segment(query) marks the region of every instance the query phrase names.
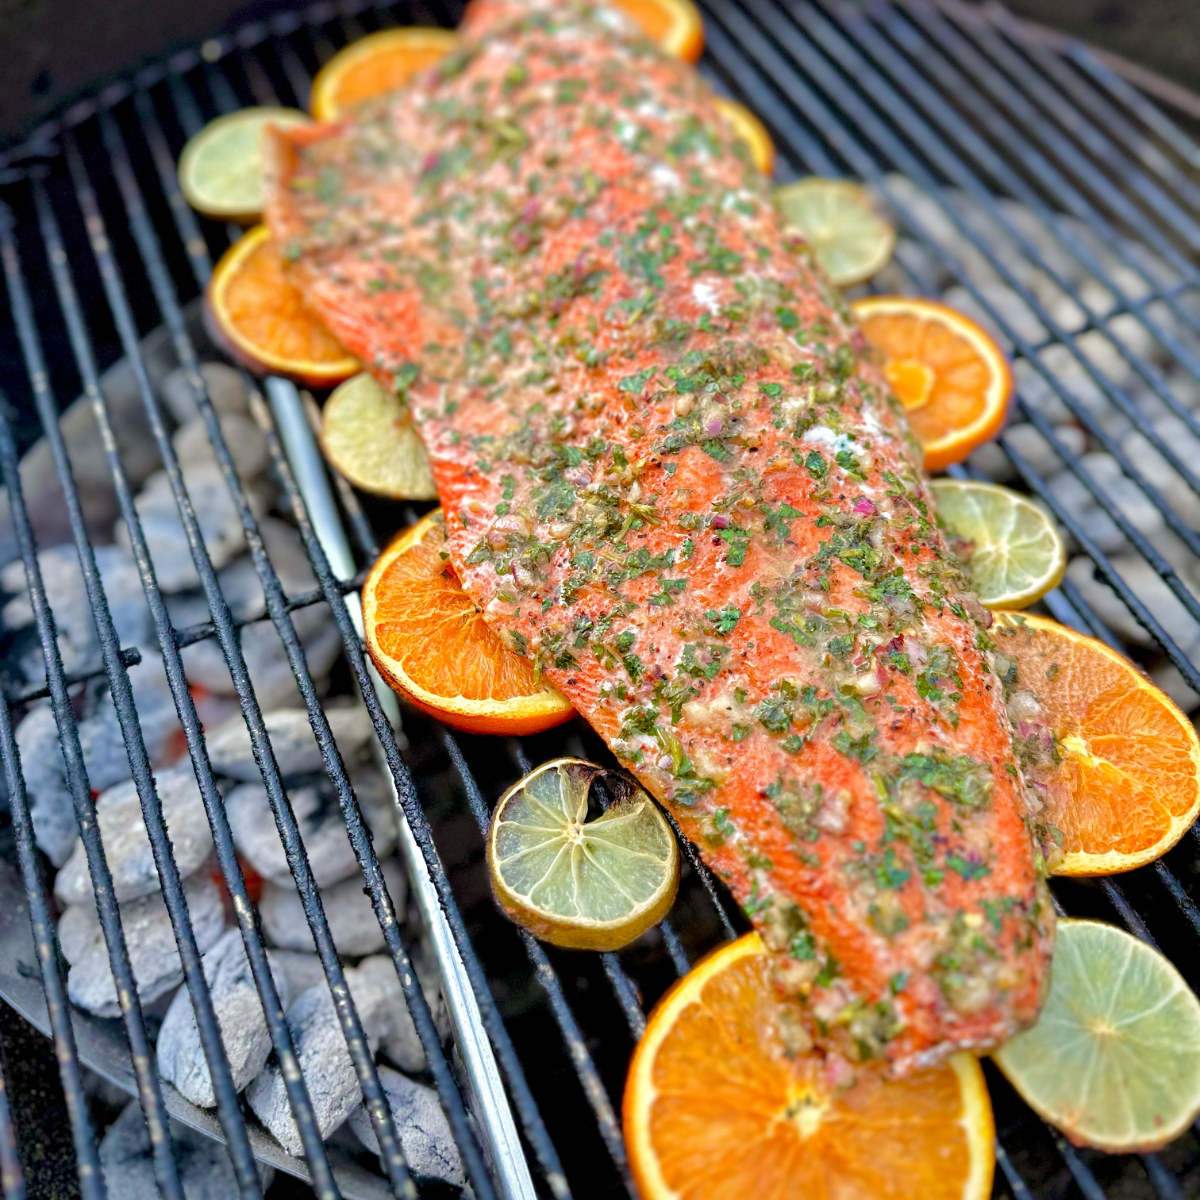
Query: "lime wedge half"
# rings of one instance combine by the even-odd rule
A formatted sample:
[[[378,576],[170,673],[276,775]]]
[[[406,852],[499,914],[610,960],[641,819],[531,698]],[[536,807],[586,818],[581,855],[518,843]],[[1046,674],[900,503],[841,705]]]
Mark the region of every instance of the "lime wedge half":
[[[990,483],[938,478],[931,483],[937,504],[937,518],[962,558],[970,581],[983,605],[997,609],[1021,609],[1035,602],[1060,583],[1067,565],[1066,548],[1052,521],[1042,510],[1015,491]]]
[[[1035,1025],[1003,1046],[995,1055],[997,1064],[1031,1107],[1075,1142],[1113,1152],[1151,1151],[1180,1136],[1200,1112],[1200,1003],[1177,970],[1163,955],[1120,929],[1094,920],[1059,920],[1049,996]]]
[[[263,206],[261,144],[263,129],[268,124],[286,127],[309,123],[307,115],[295,109],[276,107],[249,107],[211,121],[185,145],[179,161],[178,173],[181,190],[191,207],[210,217],[249,224],[259,219]]]
[[[488,839],[487,857],[494,894],[508,915],[539,938],[562,947],[613,951],[627,944],[664,917],[675,899],[679,872],[677,847],[670,827],[650,797],[626,777],[581,759],[563,758],[543,764],[505,792],[495,811]],[[588,796],[592,783],[603,776],[618,799],[594,821],[587,821]]]
[[[322,411],[320,442],[329,463],[352,484],[363,490],[397,499],[427,500],[436,498],[437,494],[426,450],[414,428],[407,408],[365,372],[342,383],[328,398]]]
[[[809,177],[774,189],[775,202],[786,222],[806,239],[830,281],[837,287],[847,287],[869,280],[890,261],[895,243],[895,228],[882,214],[868,191],[859,184],[846,180]]]

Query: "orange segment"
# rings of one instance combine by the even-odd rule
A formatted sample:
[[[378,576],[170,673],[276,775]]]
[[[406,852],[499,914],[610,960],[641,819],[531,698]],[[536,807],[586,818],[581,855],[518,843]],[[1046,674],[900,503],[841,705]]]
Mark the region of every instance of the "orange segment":
[[[703,52],[704,40],[702,20],[696,6],[689,0],[612,0],[615,4],[639,25],[649,38],[670,53],[689,62],[696,62]]]
[[[1013,387],[1011,371],[1003,352],[986,332],[963,314],[936,302],[906,296],[881,296],[859,299],[851,305],[868,341],[883,355],[885,374],[906,410],[912,431],[925,449],[925,468],[935,472],[966,458],[979,445],[997,435],[1004,422]]]
[[[312,84],[309,106],[313,116],[319,120],[330,121],[340,118],[367,99],[402,87],[420,72],[431,66],[452,50],[457,43],[457,35],[451,31],[432,27],[406,27],[381,31],[359,39],[338,53],[319,71]]]
[[[733,128],[737,136],[749,147],[754,163],[764,175],[770,175],[774,168],[776,153],[770,134],[755,113],[739,102],[723,96],[716,96],[715,101],[716,107]]]
[[[440,508],[398,537],[377,560],[362,593],[366,645],[377,668],[390,685],[417,707],[454,727],[480,733],[527,734],[550,728],[573,716],[573,708],[557,690],[538,681],[532,665],[502,643],[463,590],[449,563]]]
[[[1046,805],[1042,819],[1062,833],[1061,860],[1052,864],[1053,873],[1067,875],[1104,875],[1132,869],[1160,857],[1178,841],[1200,812],[1200,742],[1189,719],[1129,661],[1099,641],[1043,617],[1000,613],[991,632],[1001,653],[1016,661],[1015,691],[1009,701],[1027,780]]]
[[[246,367],[256,373],[286,375],[317,388],[332,387],[360,370],[358,362],[340,345],[308,305],[300,289],[289,279],[286,265],[263,224],[247,232],[221,257],[208,284],[206,315],[215,339]]]
[[[631,1166],[643,1200],[912,1200],[981,1200],[991,1194],[994,1131],[990,1104],[978,1062],[966,1053],[900,1082],[885,1082],[875,1073],[861,1072],[849,1087],[831,1087],[825,1060],[816,1054],[787,1057],[782,1046],[769,960],[758,934],[750,934],[719,949],[695,967],[655,1008],[631,1064],[624,1099],[623,1123]]]

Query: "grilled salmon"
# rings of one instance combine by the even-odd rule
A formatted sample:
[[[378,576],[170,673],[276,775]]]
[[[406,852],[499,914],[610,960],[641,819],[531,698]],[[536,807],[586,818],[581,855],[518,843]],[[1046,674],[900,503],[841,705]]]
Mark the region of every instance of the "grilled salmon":
[[[571,0],[476,0],[465,19],[461,47],[410,88],[368,103],[345,122],[270,135],[268,222],[310,303],[370,372],[406,400],[432,460],[454,570],[495,630],[567,696],[629,769],[675,815],[772,948],[791,1049],[812,1046],[901,1075],[964,1047],[985,1052],[1034,1020],[1047,980],[1054,925],[1036,844],[1037,804],[1026,794],[1005,711],[1005,662],[936,525],[918,448],[845,306],[772,206],[769,190],[693,69],[660,53],[612,10]]]

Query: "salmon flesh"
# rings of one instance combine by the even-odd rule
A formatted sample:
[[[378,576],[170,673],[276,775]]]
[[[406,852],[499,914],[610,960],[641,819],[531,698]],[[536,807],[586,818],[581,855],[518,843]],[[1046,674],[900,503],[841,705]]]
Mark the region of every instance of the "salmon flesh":
[[[374,376],[406,400],[432,461],[454,570],[497,633],[559,688],[696,843],[774,953],[791,1049],[819,1048],[900,1075],[961,1048],[988,1051],[1034,1020],[1047,982],[1054,923],[1033,838],[1035,815],[1016,760],[989,622],[937,530],[919,449],[846,307],[773,207],[769,190],[693,69],[654,48],[614,11],[570,0],[477,0],[464,21],[462,46],[407,89],[366,103],[349,120],[270,135],[268,223],[312,306]]]

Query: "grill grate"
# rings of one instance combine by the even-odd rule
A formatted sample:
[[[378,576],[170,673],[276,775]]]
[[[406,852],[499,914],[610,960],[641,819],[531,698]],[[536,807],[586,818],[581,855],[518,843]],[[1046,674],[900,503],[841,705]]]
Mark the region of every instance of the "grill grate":
[[[56,419],[60,399],[83,393],[95,413],[174,698],[304,1144],[314,1189],[325,1200],[343,1186],[320,1140],[179,658],[183,647],[215,638],[230,674],[382,1150],[381,1168],[393,1195],[415,1194],[321,905],[237,637],[242,626],[269,619],[285,648],[443,1102],[478,1197],[524,1194],[504,1175],[496,1187],[414,973],[356,799],[309,673],[291,614],[318,603],[329,605],[346,649],[348,686],[362,692],[419,855],[443,908],[535,1168],[539,1194],[634,1195],[614,1108],[628,1054],[653,999],[701,953],[743,927],[694,853],[675,916],[655,936],[619,955],[579,956],[548,950],[494,913],[479,868],[490,802],[533,762],[555,753],[606,754],[584,727],[502,746],[411,721],[412,745],[403,755],[364,658],[347,600],[363,576],[330,566],[336,555],[264,403],[257,404],[274,467],[319,583],[309,594],[285,595],[207,395],[196,396],[267,600],[264,614],[235,620],[205,550],[139,340],[164,325],[177,362],[194,370],[200,351],[187,314],[232,231],[196,218],[178,195],[173,162],[183,141],[211,117],[249,103],[304,105],[312,72],[348,40],[392,23],[455,23],[457,8],[415,2],[388,7],[318,4],[205,44],[80,103],[0,162],[0,256],[12,326],[0,329],[0,373],[15,408],[0,418],[0,465],[46,661],[46,686],[11,688],[0,708],[0,744],[18,854],[85,1199],[104,1196],[83,1074],[36,855],[13,727],[33,699],[51,698],[115,976],[128,999],[122,1015],[163,1196],[183,1197],[165,1126],[165,1106],[94,820],[68,675],[59,652],[18,471],[18,454],[39,432],[49,439],[115,705],[216,1088],[218,1116],[244,1197],[261,1194],[253,1148],[223,1052],[128,680],[139,654],[118,641]],[[952,297],[980,314],[1012,349],[1019,370],[1018,423],[968,473],[1017,479],[1048,506],[1076,544],[1081,565],[1045,602],[1055,617],[1133,652],[1175,688],[1200,690],[1200,602],[1194,593],[1200,552],[1200,145],[1084,46],[1038,40],[999,9],[909,0],[852,7],[828,0],[704,0],[708,48],[702,67],[717,88],[739,95],[766,119],[780,151],[779,175],[851,175],[871,182],[895,214],[903,238],[882,287]],[[1200,1170],[1200,1143],[1192,1133],[1162,1153],[1111,1158],[1075,1149],[1040,1123],[990,1071],[998,1118],[996,1195],[1182,1198]],[[175,629],[153,574],[125,468],[100,388],[100,372],[121,357],[129,363],[178,506],[212,620]],[[1200,851],[1195,830],[1164,860],[1120,879],[1053,885],[1063,910],[1113,920],[1165,951],[1196,988],[1200,914],[1192,898]],[[336,497],[366,566],[377,552],[371,520],[399,524],[395,510],[367,506],[335,478]],[[8,1107],[0,1088],[0,1181],[9,1200],[24,1194]],[[267,385],[276,417],[290,397]]]

